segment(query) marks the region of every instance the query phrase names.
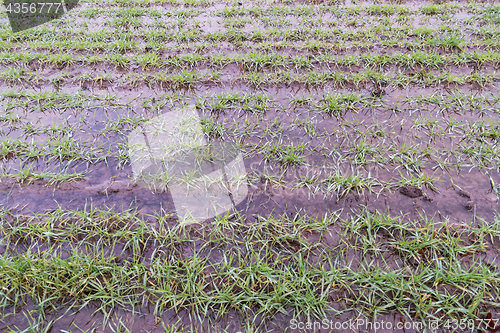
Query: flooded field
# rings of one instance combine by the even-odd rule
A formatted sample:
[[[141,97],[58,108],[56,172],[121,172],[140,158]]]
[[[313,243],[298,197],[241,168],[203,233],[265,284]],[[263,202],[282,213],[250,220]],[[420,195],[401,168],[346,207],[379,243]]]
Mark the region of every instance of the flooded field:
[[[63,17],[28,30],[12,33],[4,6],[0,13],[0,332],[495,332],[500,330],[500,275],[497,257],[500,253],[500,71],[500,5],[493,1],[318,1],[110,0],[81,2]],[[183,173],[176,183],[144,181],[136,144],[149,154],[156,148],[169,156],[156,138],[175,140],[152,132],[175,110],[189,110],[201,137],[182,136],[181,141],[208,147],[231,147],[228,160],[219,165],[210,156],[211,176],[223,169],[224,195],[215,195],[218,208],[186,224],[179,190],[210,192]],[[142,166],[163,175],[153,157]]]

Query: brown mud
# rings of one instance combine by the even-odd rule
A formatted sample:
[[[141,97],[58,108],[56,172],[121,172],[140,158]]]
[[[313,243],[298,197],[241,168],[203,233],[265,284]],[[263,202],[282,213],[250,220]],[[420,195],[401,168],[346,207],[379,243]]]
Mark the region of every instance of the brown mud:
[[[1,140],[34,142],[42,148],[48,141],[67,137],[56,128],[65,128],[84,150],[103,145],[102,155],[109,148],[110,159],[96,163],[59,161],[55,159],[2,156],[0,163],[0,207],[15,213],[29,215],[46,211],[98,209],[120,212],[131,211],[155,224],[154,215],[161,211],[173,214],[175,209],[170,192],[153,192],[135,183],[129,159],[122,165],[115,158],[136,124],[124,121],[124,117],[150,118],[182,103],[198,105],[198,112],[218,124],[228,123],[224,139],[234,139],[230,135],[246,130],[245,122],[257,124],[241,137],[249,189],[247,198],[236,207],[249,222],[258,222],[260,216],[301,213],[317,218],[337,210],[343,218],[366,209],[404,217],[405,221],[419,221],[425,216],[460,224],[494,220],[500,209],[499,199],[491,183],[500,184],[499,164],[479,168],[477,160],[448,152],[468,144],[478,149],[478,159],[487,160],[488,154],[479,149],[490,147],[490,156],[497,151],[498,137],[483,138],[479,134],[463,139],[476,122],[498,122],[500,87],[498,76],[485,83],[442,81],[430,84],[414,83],[404,86],[392,82],[334,83],[279,82],[284,72],[304,75],[306,71],[285,66],[275,69],[264,66],[256,71],[259,75],[274,75],[276,79],[260,84],[251,83],[245,76],[252,72],[237,62],[219,65],[203,61],[180,68],[170,65],[161,68],[134,64],[124,69],[103,60],[90,64],[85,61],[59,65],[35,61],[24,63],[5,60],[0,69],[26,69],[21,79],[0,79]],[[248,318],[232,310],[219,319],[215,312],[200,324],[188,309],[177,312],[170,310],[154,315],[152,306],[137,307],[133,312],[117,308],[112,311],[109,325],[103,327],[104,314],[95,311],[98,305],[90,304],[78,313],[66,312],[65,307],[45,315],[46,321],[59,318],[52,326],[52,332],[75,329],[111,332],[120,320],[133,332],[164,332],[161,322],[196,326],[206,332],[245,332],[245,323],[251,322],[262,331],[283,332],[290,329],[293,312],[271,316],[248,314]],[[338,49],[329,48],[328,43],[342,41],[336,37],[321,41],[326,45],[316,50],[306,49],[303,41],[280,48],[276,37],[270,53],[288,56],[304,56],[311,60],[313,74],[338,72],[347,75],[367,72],[364,64],[337,66],[314,60],[316,54],[355,55],[391,55],[412,52],[411,48],[379,44],[381,36],[369,36],[374,45],[359,47],[355,40],[348,40]],[[105,32],[112,37],[123,31],[132,32],[137,45],[123,53],[132,58],[154,52],[144,40],[157,29],[158,20],[143,17],[139,29],[123,25],[114,17],[103,16],[90,20],[79,17],[78,12],[95,6],[83,3],[60,28],[70,39]],[[266,53],[269,49],[264,41],[233,42],[226,40],[208,47],[200,47],[201,42],[180,43],[167,38],[155,52],[162,60],[194,54],[235,56],[252,51]],[[395,185],[366,187],[340,195],[309,190],[295,183],[309,174],[323,180],[327,173],[323,167],[327,163],[333,169],[346,176],[355,174]],[[498,75],[498,63],[477,64],[472,62],[464,65],[450,64],[437,68],[386,65],[371,68],[389,74],[402,73],[416,78],[445,71],[455,75]],[[307,144],[303,164],[287,168],[275,161],[266,161],[260,148],[273,141],[288,145]],[[44,47],[31,48],[29,40],[7,41],[1,50],[12,53],[71,54],[82,59],[95,55],[103,56],[103,50],[77,50],[70,44],[55,50]],[[213,16],[227,5],[218,3],[204,8],[210,13],[190,18],[200,23],[196,29],[190,22],[186,29],[197,30],[199,40],[229,28],[223,17]],[[220,72],[220,78],[199,80],[187,86],[155,82],[149,76],[161,72],[172,74],[174,70],[194,70],[203,75],[212,70]],[[426,164],[416,169],[404,169],[395,157],[392,163],[385,163],[400,149],[408,147],[424,150],[426,144],[439,151],[441,159],[418,156]],[[9,175],[30,165],[36,171],[85,173],[84,179],[49,184],[49,179],[20,181]],[[63,93],[74,97],[81,93],[81,104],[62,103],[53,107],[48,102],[8,97],[10,91],[28,93]],[[484,40],[478,32],[482,23],[468,21],[472,16],[466,11],[454,13],[451,28],[463,32],[463,41]],[[355,93],[372,101],[373,105],[342,105],[337,113],[329,114],[323,99],[329,94],[344,94]],[[224,94],[261,95],[272,98],[266,108],[257,102],[226,104],[219,111],[212,106],[213,98]],[[418,103],[407,101],[423,96],[453,96],[458,93],[489,98],[488,102],[443,104],[439,101]],[[26,300],[27,305],[9,317],[1,319],[0,329],[15,326],[20,330],[29,328],[28,311],[36,311],[31,300]],[[341,19],[327,12],[307,18],[321,21],[315,28],[330,29],[329,21],[347,31],[357,32],[358,27],[350,25],[348,16]],[[394,23],[392,27],[430,27],[437,30],[445,21],[441,17],[417,14],[409,23]],[[305,233],[310,244],[321,242],[333,247],[341,242],[340,227],[334,224],[323,236]],[[435,178],[434,187],[397,184],[402,175],[409,178],[416,171]],[[466,49],[421,47],[425,51],[432,50],[439,54],[466,52],[498,51],[498,47],[476,45]],[[254,32],[273,28],[276,23],[252,20],[240,29],[246,37]],[[498,268],[499,244],[495,243],[484,253],[476,255]],[[381,25],[377,16],[362,14],[359,29]],[[373,153],[359,154],[362,141],[377,147],[389,147],[383,154]],[[154,5],[146,3],[137,5],[167,13],[180,7],[174,4]],[[436,1],[400,1],[412,9],[432,4]],[[304,25],[304,20],[292,15],[280,17],[291,25]],[[372,2],[336,1],[335,6],[373,5]],[[448,131],[452,120],[464,123],[463,133]],[[334,301],[343,295],[331,295],[330,305],[335,309],[344,309],[349,306]],[[400,313],[392,313],[379,318],[395,322],[405,320]],[[163,25],[177,29],[178,17],[164,18]],[[356,318],[356,313],[348,312],[332,319],[343,321]],[[223,254],[211,251],[211,262],[220,262]],[[311,120],[317,135],[309,135],[306,123]],[[191,257],[196,247],[184,248],[183,257]],[[309,96],[312,100],[301,104],[291,99]],[[385,136],[372,135],[374,127],[385,130]],[[150,247],[144,251],[144,262],[148,261],[153,251]],[[362,261],[359,255],[349,253],[346,260]],[[417,36],[402,36],[409,44],[418,41]],[[267,180],[270,176],[284,179],[280,185]],[[393,267],[402,266],[401,260],[394,256]],[[242,9],[255,5],[250,2],[242,1]],[[10,119],[8,113],[20,116],[19,122]],[[287,2],[276,1],[268,6],[280,6]],[[336,154],[345,158],[335,165]],[[37,81],[25,73],[39,74]],[[411,329],[386,332],[418,332]],[[2,18],[2,30],[7,29],[6,20]],[[70,255],[69,249],[64,249],[62,257]],[[0,238],[0,255],[5,251]],[[21,244],[18,252],[27,251]],[[39,252],[47,245],[39,244]],[[323,2],[300,1],[306,4]],[[385,5],[393,1],[378,1]],[[469,1],[454,1],[463,5]],[[5,309],[9,313],[17,309]]]

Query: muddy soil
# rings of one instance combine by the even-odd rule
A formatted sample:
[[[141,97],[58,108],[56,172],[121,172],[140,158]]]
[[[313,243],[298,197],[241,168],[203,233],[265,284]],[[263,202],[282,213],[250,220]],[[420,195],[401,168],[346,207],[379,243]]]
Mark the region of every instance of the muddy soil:
[[[285,40],[235,42],[226,40],[203,47],[208,35],[229,30],[222,16],[216,14],[228,4],[218,3],[203,7],[205,13],[189,19],[186,30],[200,33],[191,41],[161,40],[161,47],[145,43],[157,29],[158,20],[144,17],[139,29],[122,26],[111,17],[103,16],[90,20],[81,14],[92,4],[82,3],[59,28],[70,42],[103,31],[113,39],[119,39],[118,33],[133,31],[136,47],[115,53],[135,59],[153,52],[163,60],[195,54],[236,56],[256,52],[308,57],[313,66],[307,70],[289,65],[276,68],[268,64],[254,72],[236,62],[220,66],[202,61],[194,65],[155,67],[145,67],[136,63],[123,67],[105,59],[103,49],[77,49],[74,43],[52,50],[50,44],[36,45],[37,37],[13,39],[0,46],[5,53],[71,54],[83,60],[59,65],[54,61],[2,61],[1,72],[23,69],[21,77],[4,75],[0,80],[0,116],[2,148],[15,141],[35,144],[41,152],[48,143],[69,138],[80,144],[81,158],[71,162],[57,151],[48,157],[20,155],[25,146],[0,158],[0,208],[25,215],[57,210],[83,210],[89,207],[119,212],[131,211],[155,225],[154,215],[161,211],[174,215],[176,210],[170,191],[158,191],[136,184],[129,157],[122,157],[128,136],[138,125],[137,119],[147,120],[182,104],[194,104],[199,115],[227,129],[216,140],[235,140],[241,143],[249,190],[245,199],[235,207],[249,222],[254,223],[262,216],[299,213],[317,217],[336,211],[343,217],[366,209],[403,217],[407,221],[419,220],[423,215],[457,223],[493,222],[498,216],[500,183],[497,128],[500,105],[499,63],[450,63],[442,67],[386,65],[370,69],[360,63],[338,66],[314,60],[318,54],[348,56],[407,54],[415,50],[410,46],[381,44],[384,39],[375,33],[368,36],[371,46],[358,46],[357,40],[347,40],[340,49],[330,49],[327,44],[342,41],[338,36],[322,41],[325,45],[314,48],[315,39],[281,47]],[[449,48],[425,46],[420,50],[443,54],[498,52],[498,46],[474,45],[474,41],[485,39],[478,32],[486,24],[473,20],[472,9],[463,9],[453,13],[452,19],[439,15],[416,14],[410,22],[396,22],[396,15],[389,15],[384,24],[382,15],[336,16],[328,12],[307,17],[314,28],[329,29],[336,27],[352,33],[386,24],[392,27],[431,28],[441,36],[449,36],[448,31],[457,31],[470,46]],[[156,315],[150,307],[139,307],[134,314],[118,308],[112,313],[111,322],[123,317],[132,332],[163,332],[160,322],[192,324],[195,320],[187,309],[176,314],[172,309]],[[46,315],[47,321],[64,316],[51,327],[54,332],[77,326],[84,330],[112,331],[110,327],[102,328],[103,314],[94,314],[92,305],[79,312],[66,315],[65,308]],[[344,176],[361,175],[363,184],[357,189],[340,194],[348,185],[332,193],[296,185],[299,180],[312,176],[325,179],[327,169]],[[306,144],[301,165],[285,166],[267,155],[261,148],[273,142],[284,146]],[[334,73],[359,76],[373,70],[387,74],[413,77],[409,83],[386,81],[375,75],[357,84],[351,79],[344,81],[307,82],[305,76]],[[34,172],[84,172],[83,179],[52,182],[49,178],[23,181],[17,172],[28,167]],[[190,84],[164,83],[152,80],[151,76],[160,72],[169,74],[195,71],[202,76],[213,71],[219,71],[215,78],[197,79]],[[205,332],[244,332],[243,317],[233,311],[219,320],[220,327],[209,327],[205,321],[200,324]],[[257,314],[255,324],[270,331],[286,331],[293,316],[291,312],[267,318]],[[244,34],[274,29],[273,22],[250,17],[240,30]],[[2,320],[0,328],[15,324],[20,330],[29,326],[22,312]],[[409,185],[401,181],[417,174],[435,178],[432,184]],[[328,98],[336,94],[354,94],[371,103],[352,102]],[[323,241],[334,244],[339,242],[339,226],[331,226]],[[246,100],[213,106],[231,94],[250,97]],[[286,14],[287,26],[308,24],[305,18]],[[402,2],[412,10],[436,3],[426,1]],[[494,264],[500,250],[495,246],[482,255]],[[179,6],[166,4],[148,7],[166,14]],[[371,4],[366,2],[341,1],[334,4],[340,8]],[[83,160],[98,146],[97,157],[107,157],[94,163]],[[178,17],[162,17],[168,27],[178,29]],[[395,322],[403,320],[399,313],[382,317]],[[445,71],[447,76],[428,82],[423,78],[441,74]],[[302,75],[301,79],[283,80],[285,74]],[[401,36],[408,44],[417,41],[417,36]],[[341,321],[354,318],[350,312],[334,319]],[[454,81],[456,76],[469,76],[463,83]],[[420,154],[400,153],[410,148],[416,149]],[[318,235],[308,235],[310,242],[320,241]],[[244,1],[239,6],[249,8],[256,4]],[[499,25],[493,21],[485,26],[494,30]],[[64,98],[50,99],[51,94],[64,94]],[[346,306],[332,301],[331,306],[336,309]],[[467,5],[468,1],[454,1],[457,6]],[[248,78],[255,73],[264,81]],[[103,58],[89,63],[90,56]],[[38,100],[31,96],[47,93]],[[419,332],[408,329],[393,332]],[[460,100],[460,93],[471,97]],[[373,147],[384,147],[379,154]],[[462,124],[457,131],[453,122]],[[428,153],[428,146],[438,152]],[[484,137],[486,128],[493,131]],[[256,96],[270,98],[267,102]],[[375,128],[385,135],[375,134]]]

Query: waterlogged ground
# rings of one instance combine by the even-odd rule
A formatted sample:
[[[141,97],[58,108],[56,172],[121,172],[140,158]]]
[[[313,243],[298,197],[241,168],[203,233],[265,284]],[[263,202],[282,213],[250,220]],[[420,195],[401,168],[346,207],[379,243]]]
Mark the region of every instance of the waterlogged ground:
[[[374,323],[389,322],[380,332],[418,332],[422,331],[495,332],[500,325],[499,274],[500,219],[499,215],[500,5],[486,1],[310,2],[290,1],[263,2],[194,0],[82,2],[62,19],[13,35],[3,7],[0,22],[0,205],[0,332],[53,332],[348,332],[357,319],[356,332],[371,330],[359,320]],[[152,190],[135,182],[127,146],[127,136],[152,118],[186,104],[196,106],[207,141],[236,143],[243,154],[249,192],[237,209],[197,225],[179,227],[170,192]]]

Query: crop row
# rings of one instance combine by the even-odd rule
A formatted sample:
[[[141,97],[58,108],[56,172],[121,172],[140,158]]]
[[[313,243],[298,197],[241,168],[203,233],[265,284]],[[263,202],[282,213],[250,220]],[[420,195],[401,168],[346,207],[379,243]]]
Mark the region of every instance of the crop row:
[[[98,5],[102,5],[102,9],[98,11],[94,7],[83,9],[83,15],[92,18],[103,15],[110,16],[137,17],[143,16],[158,17],[177,17],[186,18],[199,16],[201,14],[208,16],[222,17],[227,18],[238,16],[249,16],[255,18],[274,16],[318,17],[326,15],[330,15],[337,18],[341,18],[346,16],[379,15],[385,16],[398,15],[433,15],[454,14],[463,11],[478,15],[488,15],[500,13],[500,6],[496,5],[490,5],[484,6],[477,3],[461,4],[456,3],[423,5],[416,8],[403,5],[386,5],[382,4],[349,6],[307,5],[298,5],[294,6],[286,5],[264,6],[252,6],[248,7],[236,6],[215,10],[209,10],[194,8],[185,8],[179,9],[163,8],[161,2],[154,2],[156,8],[151,8],[139,6],[134,6],[133,2],[126,3],[124,8],[115,8],[125,2],[105,2]]]
[[[110,84],[120,87],[137,87],[144,84],[152,88],[158,87],[162,89],[196,88],[200,85],[217,84],[244,84],[255,88],[297,85],[303,85],[309,87],[323,87],[327,86],[340,87],[353,87],[358,88],[375,86],[376,87],[386,87],[405,88],[412,85],[427,87],[474,84],[484,87],[489,84],[495,83],[500,81],[499,73],[488,74],[480,72],[475,72],[471,74],[457,75],[449,71],[442,71],[434,72],[423,70],[416,73],[407,73],[400,71],[390,73],[383,71],[366,70],[355,73],[336,71],[321,72],[309,71],[299,74],[279,70],[270,73],[254,72],[250,71],[241,75],[225,75],[221,72],[208,71],[202,72],[186,70],[174,73],[170,71],[151,74],[127,74],[118,78],[107,74],[97,73],[95,76],[91,74],[83,74],[73,80],[63,75],[49,79],[41,77],[21,69],[8,71],[0,75],[4,82],[20,84],[29,83],[38,84],[49,83],[59,86],[67,83],[71,85],[78,84],[83,85],[87,82],[96,87],[102,87],[103,83]]]
[[[480,318],[480,306],[496,305],[500,276],[494,266],[480,260],[490,244],[489,240],[499,236],[499,220],[489,225],[483,221],[479,226],[453,225],[447,221],[437,223],[437,218],[426,218],[423,223],[403,222],[403,216],[392,216],[368,211],[342,218],[335,212],[318,219],[304,215],[259,217],[259,223],[247,223],[243,215],[231,220],[227,216],[218,218],[211,226],[197,229],[207,238],[196,237],[196,246],[186,230],[168,226],[165,214],[159,215],[160,231],[153,230],[133,213],[116,214],[91,208],[81,212],[61,210],[29,218],[4,212],[0,232],[7,242],[5,254],[0,257],[0,279],[5,297],[1,307],[24,305],[27,296],[43,311],[55,310],[61,302],[75,311],[90,303],[97,306],[92,309],[106,314],[107,320],[116,307],[129,309],[142,304],[150,304],[157,315],[167,308],[179,310],[188,308],[198,316],[209,317],[214,311],[219,314],[235,311],[242,314],[255,313],[270,314],[293,311],[296,318],[323,318],[340,313],[332,305],[340,294],[349,299],[351,306],[367,316],[375,311],[379,315],[392,310],[422,323],[443,318],[444,314],[460,318]],[[330,245],[320,242],[309,243],[306,232],[323,236],[333,224],[340,228],[343,241]],[[27,246],[21,251],[16,244],[47,244],[43,252],[36,245]],[[462,257],[473,253],[472,263],[468,264]],[[357,255],[349,263],[345,257],[348,252]],[[184,249],[191,249],[194,255],[187,257],[183,255]],[[357,257],[372,254],[370,263]],[[218,254],[222,259],[215,262],[212,255]],[[396,261],[401,267],[395,268],[389,264]],[[387,244],[381,245],[380,239],[386,240]],[[97,245],[89,239],[98,239]]]
[[[309,43],[330,43],[329,49],[341,49],[347,47],[367,47],[372,44],[389,47],[400,46],[417,48],[430,47],[437,47],[448,49],[478,47],[498,47],[498,29],[477,29],[477,38],[466,36],[456,29],[445,29],[441,31],[425,27],[420,28],[388,29],[380,27],[366,31],[350,32],[345,30],[294,28],[245,31],[237,28],[231,28],[219,31],[204,33],[201,28],[161,29],[154,29],[148,32],[139,33],[125,29],[114,30],[105,28],[90,33],[86,28],[80,32],[73,30],[62,31],[53,28],[45,27],[15,34],[7,29],[0,31],[3,47],[15,46],[19,48],[21,42],[29,42],[32,46],[27,45],[23,47],[38,48],[43,47],[48,49],[62,47],[73,49],[93,49],[104,46],[103,50],[112,50],[121,44],[124,46],[117,50],[142,50],[146,46],[156,45],[155,49],[162,49],[162,43],[174,42],[179,43],[190,43],[201,42],[210,43],[223,42],[236,43],[251,42],[282,43],[281,47],[290,47],[299,49],[304,45],[294,45],[298,42]]]

